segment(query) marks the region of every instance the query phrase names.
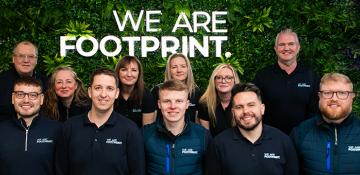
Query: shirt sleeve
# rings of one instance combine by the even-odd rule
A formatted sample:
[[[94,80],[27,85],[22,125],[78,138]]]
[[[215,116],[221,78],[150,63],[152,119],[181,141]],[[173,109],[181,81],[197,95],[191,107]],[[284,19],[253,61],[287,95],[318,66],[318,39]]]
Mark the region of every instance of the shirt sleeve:
[[[56,142],[55,159],[55,167],[56,175],[68,175],[69,173],[69,163],[67,141],[68,136],[70,132],[70,128],[72,128],[68,125],[63,125],[63,126],[60,132],[59,133],[58,138]]]
[[[285,175],[298,175],[299,173],[299,164],[296,150],[293,143],[289,137],[285,137],[287,138],[285,140],[284,138],[285,144],[284,143],[285,147],[286,161],[285,170]]]
[[[218,146],[216,144],[215,140],[212,140],[207,150],[205,157],[205,175],[220,175],[224,174],[222,172],[221,162],[219,154]]]
[[[207,107],[202,104],[200,104],[199,107],[198,117],[203,120],[207,121],[211,120],[209,118],[208,110]]]
[[[141,132],[138,128],[135,127],[131,129],[130,128],[129,133],[127,139],[128,140],[127,145],[127,157],[129,172],[130,175],[145,175],[145,158],[144,147],[143,138]]]

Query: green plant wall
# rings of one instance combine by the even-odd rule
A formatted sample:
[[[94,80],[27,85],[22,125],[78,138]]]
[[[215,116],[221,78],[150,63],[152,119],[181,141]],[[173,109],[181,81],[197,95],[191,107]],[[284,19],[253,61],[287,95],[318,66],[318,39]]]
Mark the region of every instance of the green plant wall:
[[[55,67],[62,65],[71,65],[85,82],[88,82],[88,76],[95,68],[104,66],[114,68],[116,62],[128,51],[124,46],[121,54],[115,57],[106,57],[99,53],[90,58],[84,57],[73,51],[69,52],[66,57],[60,57],[60,36],[92,36],[96,38],[102,38],[107,35],[126,36],[154,36],[159,38],[163,36],[192,36],[200,38],[209,34],[202,30],[196,33],[190,33],[184,30],[179,30],[174,33],[170,32],[179,14],[184,11],[189,17],[195,11],[204,11],[210,13],[214,11],[228,11],[227,17],[228,41],[222,45],[223,53],[227,51],[233,53],[229,59],[214,57],[215,50],[211,47],[209,59],[200,56],[191,59],[197,84],[203,89],[207,86],[208,79],[215,65],[221,62],[227,62],[237,66],[242,81],[251,81],[258,70],[277,61],[273,48],[275,36],[283,27],[291,27],[298,33],[301,45],[299,61],[313,68],[320,74],[336,71],[348,74],[355,84],[355,89],[359,95],[360,79],[360,15],[360,2],[355,0],[330,0],[326,1],[312,0],[254,0],[250,1],[230,0],[163,0],[135,1],[113,0],[39,0],[32,1],[22,0],[0,0],[0,72],[9,69],[11,65],[11,54],[14,44],[22,40],[32,40],[39,46],[39,68],[43,73],[50,75]],[[117,11],[121,19],[127,10],[131,10],[136,15],[142,10],[158,10],[162,11],[160,28],[161,32],[147,33],[142,23],[139,31],[135,32],[128,25],[123,32],[119,32],[112,11]],[[166,58],[162,58],[160,51],[149,54],[147,58],[140,58],[144,68],[146,84],[149,88],[163,81],[163,75]],[[356,99],[355,111],[360,112],[359,98]],[[91,48],[91,44],[85,43],[83,47],[87,49]],[[135,54],[140,56],[140,50],[137,45]],[[111,50],[114,46],[110,44],[106,47]]]

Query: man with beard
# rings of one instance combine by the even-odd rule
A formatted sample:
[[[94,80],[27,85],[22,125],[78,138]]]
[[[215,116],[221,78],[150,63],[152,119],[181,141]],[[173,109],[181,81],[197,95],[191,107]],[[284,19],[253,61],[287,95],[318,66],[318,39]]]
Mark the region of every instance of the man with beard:
[[[353,91],[353,85],[350,79],[345,75],[338,73],[330,73],[323,76],[320,83],[319,99],[319,108],[322,114],[302,123],[292,131],[291,136],[295,144],[299,157],[301,174],[309,175],[316,174],[360,174],[360,168],[359,164],[360,160],[360,120],[352,111],[352,104],[355,94]]]
[[[245,84],[235,85],[232,90],[231,104],[233,116],[236,126],[228,129],[216,136],[208,151],[206,159],[206,174],[211,175],[260,175],[264,174],[271,175],[298,175],[298,163],[295,149],[293,146],[289,137],[277,129],[262,123],[262,116],[265,110],[265,106],[262,102],[261,98],[260,91],[254,84],[247,83]]]
[[[12,92],[12,103],[16,112],[16,117],[6,120],[0,124],[0,174],[13,175],[22,175],[26,174],[41,175],[51,175],[55,174],[54,158],[55,148],[55,144],[61,127],[60,123],[53,121],[46,117],[39,115],[40,108],[43,103],[44,96],[42,92],[41,82],[33,77],[23,77],[16,80]]]

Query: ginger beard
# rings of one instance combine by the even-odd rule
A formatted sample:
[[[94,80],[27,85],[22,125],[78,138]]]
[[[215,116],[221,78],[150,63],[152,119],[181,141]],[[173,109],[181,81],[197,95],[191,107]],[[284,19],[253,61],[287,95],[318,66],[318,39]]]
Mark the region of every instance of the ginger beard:
[[[319,108],[321,112],[324,117],[330,120],[337,120],[345,118],[350,114],[352,110],[352,106],[350,105],[346,105],[342,104],[337,100],[330,100],[326,102],[320,102],[319,107]]]

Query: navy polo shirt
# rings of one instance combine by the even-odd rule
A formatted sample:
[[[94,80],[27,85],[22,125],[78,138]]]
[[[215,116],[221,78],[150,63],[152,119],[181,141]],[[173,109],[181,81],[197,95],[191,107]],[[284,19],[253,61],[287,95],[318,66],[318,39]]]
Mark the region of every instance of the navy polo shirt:
[[[199,101],[199,100],[202,95],[202,93],[198,87],[197,88],[196,86],[195,91],[190,97],[189,95],[189,106],[185,113],[186,119],[187,121],[196,122],[195,120],[196,118],[196,113],[200,110]],[[153,95],[156,106],[157,114],[157,119],[162,119],[162,116],[161,111],[158,107],[157,102],[159,99],[159,90],[160,84],[155,86],[154,87],[151,91],[152,95]]]
[[[60,101],[58,101],[58,112],[59,110],[60,117],[59,121],[63,122],[70,118],[71,117],[83,114],[89,111],[91,107],[90,104],[87,104],[83,106],[76,105],[73,100],[70,106],[70,108],[68,108]]]
[[[26,126],[21,120],[14,118],[5,121],[0,124],[0,175],[6,175],[55,175],[55,142],[56,142],[61,130],[61,124],[48,118],[36,116],[29,127],[24,127]]]
[[[291,130],[301,122],[312,116],[318,112],[318,97],[317,93],[319,90],[319,77],[312,71],[299,64],[297,66],[293,72],[289,75],[277,64],[268,67],[258,72],[253,82],[258,86],[262,93],[263,101],[266,107],[264,117],[264,123],[268,124],[277,128],[288,134],[292,131]]]
[[[145,89],[143,95],[142,101],[140,106],[135,104],[134,103],[134,102],[130,100],[125,100],[120,94],[116,102],[114,108],[115,111],[126,117],[136,123],[139,128],[143,126],[142,120],[143,118],[143,113],[150,113],[155,112],[156,107],[154,101],[153,97],[149,90]]]
[[[209,121],[209,129],[213,137],[214,137],[226,129],[232,127],[232,116],[231,107],[230,105],[226,108],[224,110],[220,102],[216,107],[215,116],[216,114],[216,120],[215,127],[211,122],[209,116],[208,109],[207,107],[202,105],[199,111],[199,118],[206,121]]]
[[[244,137],[241,134],[237,127],[227,129],[216,137],[208,150],[208,153],[206,159],[206,174],[211,175],[287,175],[297,175],[299,172],[296,151],[289,137],[277,129],[263,124],[263,130],[259,139],[253,144]]]
[[[63,130],[58,145],[56,164],[57,166],[57,173],[61,175],[127,175],[132,174],[141,175],[145,174],[144,150],[142,137],[140,131],[135,124],[128,119],[115,112],[113,112],[105,124],[98,128],[95,124],[89,121],[87,114],[85,114],[71,118],[64,123]]]

